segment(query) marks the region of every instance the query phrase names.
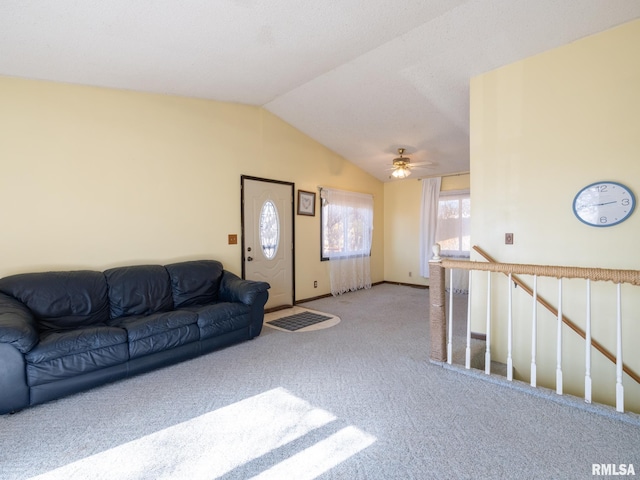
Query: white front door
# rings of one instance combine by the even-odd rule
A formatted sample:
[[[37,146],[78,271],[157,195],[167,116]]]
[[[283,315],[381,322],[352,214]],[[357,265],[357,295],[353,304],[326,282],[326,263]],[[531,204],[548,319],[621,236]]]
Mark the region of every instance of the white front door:
[[[293,262],[293,198],[294,184],[242,176],[242,221],[243,273],[245,279],[264,281],[270,283],[269,298],[265,308],[269,309],[285,306],[292,306],[294,301]]]

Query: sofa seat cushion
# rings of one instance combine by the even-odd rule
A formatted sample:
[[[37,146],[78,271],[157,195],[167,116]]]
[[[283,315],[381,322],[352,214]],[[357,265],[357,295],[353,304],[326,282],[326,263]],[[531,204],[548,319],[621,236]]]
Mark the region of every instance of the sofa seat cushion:
[[[250,307],[240,303],[233,303],[221,302],[216,304],[199,307],[191,307],[187,310],[197,313],[198,318],[197,323],[200,330],[200,338],[205,339],[247,327],[250,322]]]
[[[126,362],[129,358],[126,330],[115,327],[104,325],[100,326],[91,326],[70,330],[52,330],[46,331],[41,334],[39,343],[29,352],[25,356],[27,364],[27,378],[30,386],[38,385],[75,376]]]
[[[137,358],[152,353],[169,349],[199,340],[198,317],[193,311],[182,310],[159,313],[146,316],[127,317],[113,320],[109,324],[125,329],[128,335],[129,351],[130,358]]]

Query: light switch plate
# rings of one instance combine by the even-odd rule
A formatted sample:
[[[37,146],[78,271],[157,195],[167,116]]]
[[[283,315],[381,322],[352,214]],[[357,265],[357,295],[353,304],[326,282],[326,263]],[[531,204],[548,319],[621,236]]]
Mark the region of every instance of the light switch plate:
[[[514,237],[513,233],[505,233],[505,244],[508,245],[513,245],[514,241]]]

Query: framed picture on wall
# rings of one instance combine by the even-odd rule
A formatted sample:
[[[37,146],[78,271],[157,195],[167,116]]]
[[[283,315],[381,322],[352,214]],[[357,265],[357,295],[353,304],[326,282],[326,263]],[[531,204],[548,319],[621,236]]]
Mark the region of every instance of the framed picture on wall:
[[[313,192],[298,190],[298,203],[297,214],[300,215],[315,216],[315,200],[316,194]]]

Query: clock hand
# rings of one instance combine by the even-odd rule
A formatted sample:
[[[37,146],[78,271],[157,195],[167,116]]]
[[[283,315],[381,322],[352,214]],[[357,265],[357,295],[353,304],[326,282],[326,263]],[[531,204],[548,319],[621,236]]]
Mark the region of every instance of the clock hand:
[[[580,208],[582,209],[597,206],[602,206],[617,203],[617,201],[609,201],[611,202],[606,202],[597,204],[585,205]]]

